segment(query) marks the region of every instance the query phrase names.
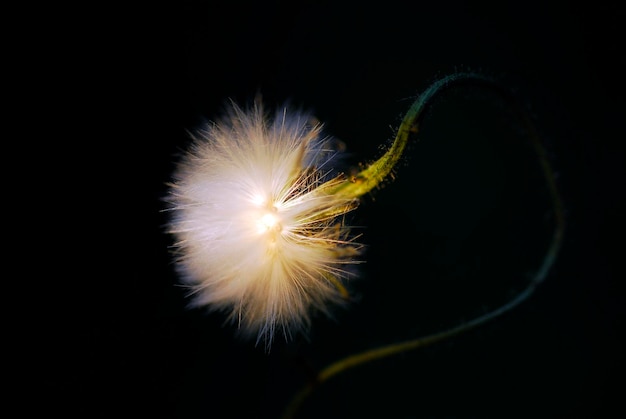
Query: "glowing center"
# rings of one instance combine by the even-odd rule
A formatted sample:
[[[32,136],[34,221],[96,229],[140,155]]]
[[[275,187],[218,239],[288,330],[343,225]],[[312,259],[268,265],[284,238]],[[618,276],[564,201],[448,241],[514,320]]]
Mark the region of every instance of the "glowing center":
[[[276,226],[278,222],[277,218],[273,214],[267,213],[261,219],[261,225],[267,230],[271,229]]]
[[[282,228],[279,217],[277,215],[274,210],[274,212],[267,212],[262,215],[258,221],[258,229],[259,233],[274,232],[281,232]]]

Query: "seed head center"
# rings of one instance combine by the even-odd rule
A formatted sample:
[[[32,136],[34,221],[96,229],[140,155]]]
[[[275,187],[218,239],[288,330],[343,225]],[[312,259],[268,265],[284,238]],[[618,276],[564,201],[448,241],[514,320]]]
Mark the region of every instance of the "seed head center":
[[[276,207],[272,205],[272,206],[261,211],[260,216],[257,221],[258,230],[260,234],[270,233],[274,235],[279,234],[282,230],[282,226],[278,211]]]

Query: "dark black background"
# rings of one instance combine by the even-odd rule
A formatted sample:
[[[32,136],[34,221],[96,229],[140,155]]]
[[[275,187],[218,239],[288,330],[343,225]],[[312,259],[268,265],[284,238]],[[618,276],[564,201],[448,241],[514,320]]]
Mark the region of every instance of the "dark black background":
[[[50,175],[51,195],[39,204],[56,208],[63,217],[50,218],[47,254],[53,254],[40,293],[43,311],[32,334],[42,367],[29,387],[49,396],[43,406],[86,417],[275,418],[310,373],[343,356],[374,346],[430,333],[466,320],[507,300],[537,265],[550,232],[549,206],[539,180],[514,173],[537,170],[521,146],[494,146],[489,138],[520,135],[477,91],[450,97],[425,120],[421,141],[410,148],[394,182],[367,199],[355,215],[369,247],[363,279],[353,286],[359,302],[338,313],[336,322],[316,318],[309,341],[299,338],[287,345],[279,339],[270,354],[248,342],[239,342],[219,316],[189,310],[172,268],[162,202],[178,151],[187,145],[188,133],[219,114],[228,97],[244,103],[260,92],[271,107],[287,102],[312,110],[331,134],[345,141],[355,163],[373,158],[390,137],[413,97],[438,77],[461,69],[492,75],[517,92],[524,106],[530,109],[546,144],[565,202],[567,229],[562,251],[548,280],[522,306],[478,330],[431,347],[359,367],[321,386],[303,407],[301,417],[390,417],[395,418],[614,417],[623,397],[624,347],[618,340],[624,328],[623,250],[624,98],[624,57],[619,37],[624,16],[606,2],[452,2],[227,2],[178,2],[121,6],[106,4],[64,10],[37,39],[43,53],[35,68],[44,98],[30,116],[56,114],[60,140],[45,144],[59,156]],[[507,182],[493,181],[508,172]]]

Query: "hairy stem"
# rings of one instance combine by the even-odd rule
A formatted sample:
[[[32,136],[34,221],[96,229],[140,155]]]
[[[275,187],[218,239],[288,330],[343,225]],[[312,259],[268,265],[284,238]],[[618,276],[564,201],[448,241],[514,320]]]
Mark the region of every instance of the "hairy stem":
[[[283,412],[283,419],[289,419],[294,417],[301,405],[316,387],[338,374],[369,362],[430,345],[468,331],[500,316],[516,307],[532,295],[540,283],[544,281],[555,262],[564,236],[565,224],[562,200],[557,187],[554,174],[537,131],[527,112],[519,103],[513,94],[490,78],[474,73],[456,73],[444,77],[430,85],[415,101],[407,112],[399,128],[394,142],[384,155],[352,178],[341,182],[331,181],[321,186],[325,193],[342,194],[350,198],[358,198],[370,191],[382,182],[391,173],[402,154],[409,140],[410,135],[418,133],[418,127],[425,110],[435,97],[451,86],[465,83],[489,88],[497,92],[516,114],[524,126],[538,158],[550,196],[555,224],[551,242],[538,269],[532,277],[527,287],[512,299],[496,309],[474,319],[449,329],[426,336],[397,343],[393,343],[351,355],[332,363],[319,371],[313,380],[296,394]]]

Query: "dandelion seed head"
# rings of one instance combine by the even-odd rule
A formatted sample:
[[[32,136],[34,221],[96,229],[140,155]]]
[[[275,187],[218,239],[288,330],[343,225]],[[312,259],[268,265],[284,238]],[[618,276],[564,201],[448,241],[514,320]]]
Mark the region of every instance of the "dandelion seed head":
[[[221,121],[209,125],[195,136],[188,151],[178,163],[167,199],[172,214],[168,229],[175,239],[176,264],[184,285],[188,287],[192,306],[224,311],[243,334],[271,344],[277,330],[289,337],[294,331],[304,331],[310,324],[312,314],[317,311],[329,314],[334,305],[342,302],[343,282],[355,273],[352,266],[358,262],[359,248],[344,221],[344,215],[358,205],[357,199],[339,194],[325,193],[319,185],[343,181],[332,168],[338,153],[330,147],[331,138],[323,136],[321,126],[307,113],[283,108],[270,117],[259,102],[245,110],[233,104]]]

